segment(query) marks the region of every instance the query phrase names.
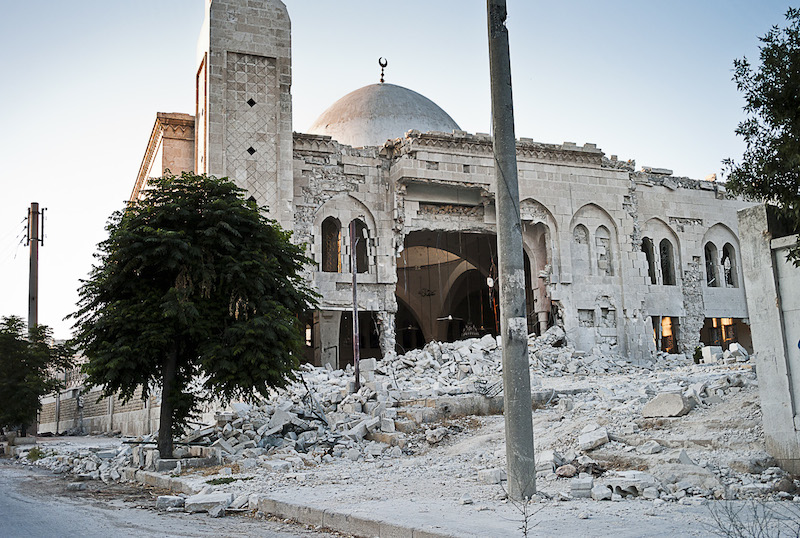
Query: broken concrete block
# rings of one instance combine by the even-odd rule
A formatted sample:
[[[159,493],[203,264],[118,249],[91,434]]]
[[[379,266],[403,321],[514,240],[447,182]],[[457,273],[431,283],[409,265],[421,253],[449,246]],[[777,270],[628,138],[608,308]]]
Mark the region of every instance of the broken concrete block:
[[[233,454],[234,452],[233,446],[229,442],[223,438],[219,438],[210,445],[213,447],[218,447],[229,454]]]
[[[577,468],[571,464],[567,464],[559,467],[555,470],[556,475],[560,477],[570,478],[574,477],[577,473]]]
[[[288,423],[297,418],[296,414],[280,409],[276,409],[270,420],[269,425],[270,428],[281,427]]]
[[[702,348],[703,364],[716,364],[718,360],[722,357],[723,351],[721,346],[706,346]]]
[[[732,356],[738,359],[745,359],[740,362],[746,362],[749,358],[749,354],[744,347],[737,343],[732,343],[729,347],[729,351]]]
[[[486,351],[491,351],[497,348],[497,341],[491,334],[487,334],[480,339],[479,344],[480,348]]]
[[[193,513],[207,511],[217,506],[223,506],[223,510],[231,504],[234,497],[233,493],[214,492],[210,493],[193,495],[185,499],[184,508],[185,512]]]
[[[263,461],[261,465],[272,471],[282,472],[283,471],[291,471],[292,467],[291,463],[283,460],[267,460]]]
[[[448,433],[447,428],[441,427],[432,430],[426,430],[426,440],[431,444],[436,444],[440,442]]]
[[[662,451],[662,446],[658,442],[654,440],[650,440],[641,445],[637,449],[637,451],[642,454],[651,455]]]
[[[220,504],[212,507],[208,509],[208,513],[209,517],[218,518],[224,516],[226,507]]]
[[[380,430],[383,432],[392,433],[396,431],[394,419],[389,418],[381,418],[380,425]]]
[[[535,459],[537,472],[554,472],[555,469],[564,463],[563,459],[559,454],[552,450],[543,450],[536,453],[536,457]]]
[[[651,500],[658,499],[660,494],[658,488],[654,486],[650,486],[643,489],[641,495],[645,500]]]
[[[678,417],[687,414],[691,409],[691,404],[682,394],[666,393],[661,393],[643,407],[642,412],[642,416],[646,418]]]
[[[483,469],[478,471],[478,481],[485,484],[499,484],[503,480],[505,473],[502,469],[498,468],[493,468],[489,469]]]
[[[676,458],[678,463],[685,465],[697,465],[689,456],[685,449],[681,449],[678,453]]]
[[[190,433],[183,438],[183,442],[190,443],[215,432],[215,428],[212,426],[210,427],[204,428],[196,430]]]
[[[156,509],[161,510],[165,510],[169,508],[174,508],[183,507],[185,501],[183,497],[170,495],[162,495],[157,497],[156,505]]]
[[[361,379],[364,384],[370,383],[376,381],[375,372],[373,371],[361,371],[360,374]]]
[[[620,471],[614,476],[606,479],[606,483],[611,489],[613,493],[625,496],[640,496],[646,487],[654,487],[658,485],[655,477],[650,474],[640,471]]]
[[[607,500],[611,500],[612,496],[612,491],[608,486],[599,484],[591,487],[591,498],[596,501]]]
[[[372,372],[375,370],[377,362],[375,358],[368,358],[364,359],[359,359],[359,369],[361,373],[368,372]]]
[[[581,434],[578,439],[579,448],[582,450],[591,450],[609,442],[608,432],[607,432],[606,428],[598,428],[598,429],[585,433]]]
[[[570,482],[570,492],[573,497],[579,498],[587,498],[591,497],[592,489],[594,484],[591,476],[586,477],[580,477],[572,478]]]
[[[366,426],[365,421],[362,421],[357,424],[345,432],[344,433],[345,436],[356,441],[360,441],[364,439],[368,432]]]
[[[380,430],[380,426],[381,420],[379,416],[375,416],[364,420],[363,423],[368,433],[373,433]]]

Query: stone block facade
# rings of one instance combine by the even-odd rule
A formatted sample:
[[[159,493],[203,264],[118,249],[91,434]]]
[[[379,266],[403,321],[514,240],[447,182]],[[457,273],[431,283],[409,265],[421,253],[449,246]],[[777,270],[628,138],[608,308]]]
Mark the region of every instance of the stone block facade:
[[[307,316],[308,360],[337,367],[352,360],[353,272],[356,278],[362,356],[384,355],[422,346],[426,342],[498,333],[498,304],[494,162],[490,135],[398,129],[395,140],[356,149],[323,134],[291,133],[291,26],[288,12],[280,0],[210,0],[198,48],[197,104],[194,121],[194,170],[230,178],[252,195],[283,227],[294,231],[294,240],[305,245],[314,263],[305,276],[322,297],[318,311]],[[569,342],[582,352],[597,350],[639,361],[648,360],[656,349],[692,354],[700,343],[722,345],[735,341],[751,346],[739,250],[736,211],[749,205],[726,195],[723,184],[672,176],[668,169],[636,169],[635,163],[609,158],[593,144],[545,144],[521,137],[517,144],[521,223],[525,248],[528,331],[539,334],[555,323],[564,326]],[[430,111],[433,103],[400,87],[385,93],[380,85],[359,89],[360,101],[350,97],[345,111],[373,120],[382,111],[369,109],[368,95],[382,100],[391,92]],[[162,160],[171,162],[173,149],[164,144]],[[140,173],[135,196],[150,173]],[[336,122],[335,106],[324,115]]]

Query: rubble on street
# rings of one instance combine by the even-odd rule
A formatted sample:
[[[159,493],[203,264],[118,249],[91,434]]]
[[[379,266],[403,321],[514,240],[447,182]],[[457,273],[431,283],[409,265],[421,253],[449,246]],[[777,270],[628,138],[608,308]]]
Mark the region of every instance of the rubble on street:
[[[156,470],[188,481],[202,498],[163,499],[158,506],[171,510],[201,511],[220,506],[214,513],[247,508],[250,496],[284,489],[325,485],[418,496],[453,497],[453,503],[501,502],[505,497],[505,450],[502,415],[491,414],[502,406],[502,364],[498,340],[490,336],[451,343],[432,343],[401,356],[360,360],[362,388],[353,393],[353,371],[302,366],[293,385],[258,404],[234,403],[216,414],[214,423],[194,429],[176,443],[175,460],[162,465],[151,443],[155,436],[135,439],[114,450],[93,451],[88,449],[45,455],[34,464],[83,478],[109,481],[124,480],[125,467]],[[759,498],[800,502],[797,482],[782,471],[765,451],[757,391],[758,382],[752,360],[738,344],[725,351],[706,348],[699,364],[683,355],[659,354],[653,363],[637,365],[599,349],[581,354],[565,344],[563,330],[553,327],[542,336],[528,340],[534,409],[538,501],[587,498],[599,502],[637,499],[698,505],[716,499]],[[196,455],[198,446],[217,455],[215,467],[196,468],[183,456]]]

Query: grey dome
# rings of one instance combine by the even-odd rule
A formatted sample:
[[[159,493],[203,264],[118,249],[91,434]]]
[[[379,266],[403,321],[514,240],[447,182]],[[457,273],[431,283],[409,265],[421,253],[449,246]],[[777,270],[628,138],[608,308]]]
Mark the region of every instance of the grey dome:
[[[388,140],[402,137],[408,130],[415,129],[422,132],[433,131],[450,132],[461,129],[450,116],[431,100],[409,89],[391,84],[381,83],[366,86],[347,94],[322,113],[308,130],[310,134],[328,135],[338,142],[355,147],[381,146]]]

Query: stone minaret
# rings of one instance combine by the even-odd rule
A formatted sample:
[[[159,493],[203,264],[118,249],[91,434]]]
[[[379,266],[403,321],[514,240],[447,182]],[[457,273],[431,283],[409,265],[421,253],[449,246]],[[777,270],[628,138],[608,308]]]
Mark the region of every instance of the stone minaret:
[[[208,0],[205,20],[198,43],[196,90],[196,171],[221,177],[227,176],[270,210],[268,216],[276,220],[286,229],[293,229],[292,151],[291,51],[290,22],[285,5],[279,0]]]

